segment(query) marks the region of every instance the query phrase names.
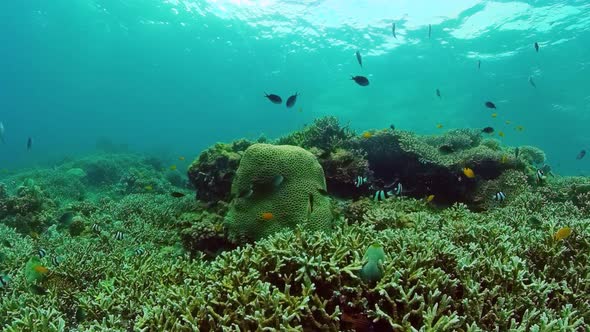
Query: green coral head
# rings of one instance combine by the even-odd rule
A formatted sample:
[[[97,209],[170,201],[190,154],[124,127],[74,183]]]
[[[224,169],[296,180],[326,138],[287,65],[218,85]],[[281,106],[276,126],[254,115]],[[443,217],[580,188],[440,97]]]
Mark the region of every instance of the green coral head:
[[[376,262],[385,260],[385,254],[383,246],[379,243],[377,242],[373,242],[367,249],[365,253],[364,258],[367,260]]]
[[[360,276],[363,281],[367,283],[374,283],[378,281],[382,278],[383,274],[383,262],[385,259],[385,254],[383,246],[379,243],[375,242],[368,247],[365,253],[364,258],[365,263],[361,269]]]

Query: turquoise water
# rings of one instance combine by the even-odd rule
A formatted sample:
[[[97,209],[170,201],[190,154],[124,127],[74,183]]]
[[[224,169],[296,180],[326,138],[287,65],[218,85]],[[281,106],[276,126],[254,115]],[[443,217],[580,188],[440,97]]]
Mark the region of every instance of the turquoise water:
[[[334,1],[259,1],[51,0],[25,0],[0,3],[1,21],[0,118],[6,130],[0,158],[3,168],[33,166],[68,156],[92,152],[98,139],[105,138],[135,150],[191,158],[216,141],[228,141],[241,137],[255,138],[262,134],[274,138],[296,129],[320,116],[334,115],[358,131],[390,125],[426,134],[454,128],[492,126],[506,135],[502,140],[506,145],[535,145],[545,150],[552,168],[562,174],[587,174],[590,170],[590,158],[575,160],[579,150],[590,149],[590,47],[590,4],[586,1]],[[296,91],[301,95],[292,110],[264,99],[264,92],[280,94],[284,100]],[[349,79],[351,75],[366,75],[372,83],[362,88]],[[483,104],[490,99],[498,106],[496,119]],[[359,67],[354,53],[359,50],[363,57],[363,68]],[[32,151],[26,151],[27,137],[33,137]],[[397,39],[392,36],[391,27],[395,21]],[[537,41],[541,47],[537,53],[532,45]],[[537,87],[528,84],[531,75]],[[428,38],[428,24],[433,32]]]

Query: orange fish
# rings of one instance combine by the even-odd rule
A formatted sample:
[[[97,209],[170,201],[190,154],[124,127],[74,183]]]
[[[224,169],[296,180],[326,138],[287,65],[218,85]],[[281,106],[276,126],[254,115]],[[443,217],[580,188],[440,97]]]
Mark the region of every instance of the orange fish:
[[[372,133],[371,133],[367,131],[363,133],[362,136],[363,138],[367,139],[372,137],[373,136]]]
[[[38,265],[34,267],[34,270],[38,273],[43,274],[47,274],[49,272],[48,268],[45,267],[40,265]]]
[[[463,168],[463,174],[468,178],[474,178],[475,176],[475,175],[474,171],[470,168]]]
[[[263,212],[261,216],[263,220],[268,221],[272,219],[273,219],[274,215],[270,212]]]
[[[439,123],[440,124],[438,124],[435,126],[439,129],[443,128],[443,125]]]
[[[503,131],[499,131],[498,134],[498,136],[502,137],[506,136],[505,135]]]
[[[572,229],[569,227],[562,227],[553,235],[555,236],[553,236],[556,241],[559,241],[564,239],[568,237],[572,234]]]
[[[426,202],[430,203],[431,202],[432,202],[435,197],[436,196],[432,194],[428,196],[427,195]]]

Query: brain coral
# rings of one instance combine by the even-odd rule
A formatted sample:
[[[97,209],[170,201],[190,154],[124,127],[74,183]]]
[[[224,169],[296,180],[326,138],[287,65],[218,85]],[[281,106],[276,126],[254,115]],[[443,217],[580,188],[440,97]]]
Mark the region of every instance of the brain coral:
[[[232,194],[235,198],[232,203],[226,217],[226,223],[229,237],[236,242],[247,240],[256,240],[284,229],[294,229],[298,224],[307,230],[331,230],[333,221],[329,198],[325,196],[326,184],[323,170],[315,157],[309,152],[299,147],[287,145],[254,144],[246,150],[241,161],[232,185]],[[246,191],[256,182],[270,182],[279,175],[284,179],[273,191],[264,195],[255,194],[237,198],[237,194]],[[311,200],[313,208],[309,208]]]

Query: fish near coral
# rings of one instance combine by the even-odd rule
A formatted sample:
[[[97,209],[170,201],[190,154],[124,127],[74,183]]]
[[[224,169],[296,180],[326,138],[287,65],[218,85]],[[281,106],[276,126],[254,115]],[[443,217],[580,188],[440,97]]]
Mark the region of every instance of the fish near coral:
[[[168,168],[172,171],[174,171],[178,168],[177,167],[176,165],[172,165]]]
[[[367,132],[363,132],[362,137],[366,139],[368,139],[372,137],[374,135],[370,132],[366,131]]]
[[[379,281],[383,276],[383,263],[385,259],[385,253],[382,245],[378,243],[374,243],[368,247],[363,258],[364,264],[360,272],[361,279],[367,283],[373,283]]]
[[[267,221],[272,220],[274,216],[273,213],[269,212],[265,212],[261,214],[261,219],[265,221]]]
[[[463,173],[466,177],[471,179],[474,178],[475,178],[475,174],[473,170],[470,168],[463,168]]]
[[[553,238],[557,241],[563,240],[569,237],[572,233],[573,232],[571,228],[569,227],[562,227],[554,234]]]
[[[426,197],[426,202],[429,203],[433,201],[435,197],[436,196],[432,194]]]
[[[47,268],[42,265],[38,257],[34,256],[29,259],[25,266],[25,277],[28,283],[33,283],[37,281],[43,280],[46,275],[49,271]]]
[[[436,125],[436,128],[441,129],[443,128],[443,125],[439,123],[439,124]]]

